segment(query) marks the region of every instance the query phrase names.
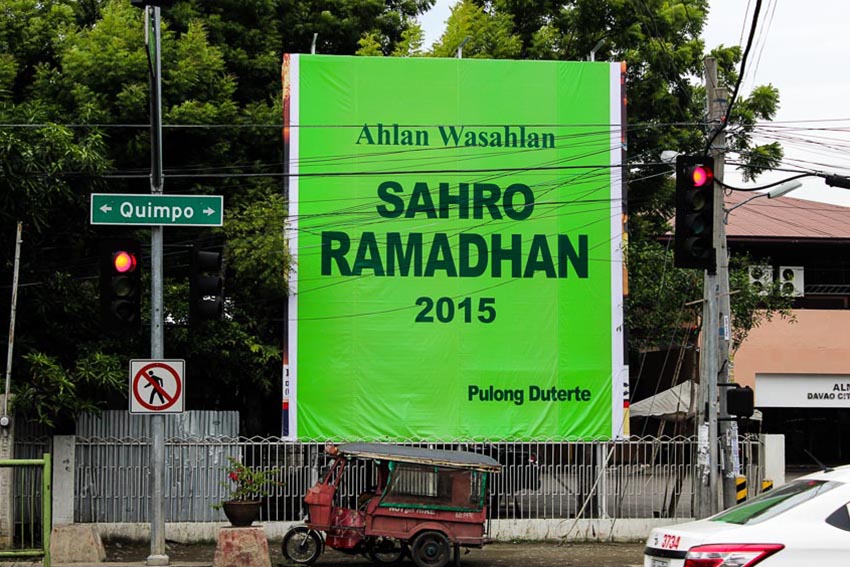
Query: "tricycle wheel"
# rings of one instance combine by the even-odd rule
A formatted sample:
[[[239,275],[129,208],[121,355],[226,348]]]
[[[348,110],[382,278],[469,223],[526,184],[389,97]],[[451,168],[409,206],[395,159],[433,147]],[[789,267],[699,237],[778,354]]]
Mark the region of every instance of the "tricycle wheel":
[[[367,546],[367,556],[375,563],[381,565],[395,565],[401,562],[405,555],[407,550],[406,544],[402,541],[394,538],[381,536],[368,539]]]
[[[450,546],[447,537],[442,533],[435,531],[425,531],[420,534],[413,540],[412,549],[412,558],[417,567],[445,567],[450,558]]]
[[[288,531],[283,538],[282,547],[282,552],[285,558],[299,564],[312,564],[319,556],[322,552],[323,548],[323,542],[321,537],[316,531],[304,526],[296,526]]]

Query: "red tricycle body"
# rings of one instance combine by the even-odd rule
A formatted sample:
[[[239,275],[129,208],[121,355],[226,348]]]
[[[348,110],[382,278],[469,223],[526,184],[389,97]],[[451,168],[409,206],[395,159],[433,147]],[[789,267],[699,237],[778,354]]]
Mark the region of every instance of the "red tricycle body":
[[[459,547],[482,547],[486,542],[487,511],[486,506],[486,481],[488,472],[499,472],[500,466],[494,459],[478,454],[455,451],[441,451],[381,444],[361,443],[342,445],[336,449],[333,462],[321,481],[309,489],[304,499],[310,512],[306,525],[293,528],[284,539],[284,555],[297,562],[309,563],[317,559],[323,545],[345,552],[366,554],[379,564],[396,563],[409,552],[418,567],[442,567],[448,562],[451,546],[457,555]],[[360,495],[357,508],[340,506],[336,501],[345,470],[351,459],[370,459],[376,463],[378,481],[374,489]]]

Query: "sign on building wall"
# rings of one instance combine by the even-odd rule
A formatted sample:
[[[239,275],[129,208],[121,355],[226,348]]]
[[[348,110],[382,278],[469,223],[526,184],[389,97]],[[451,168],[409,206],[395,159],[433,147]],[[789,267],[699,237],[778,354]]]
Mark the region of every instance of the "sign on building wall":
[[[810,408],[850,408],[850,375],[792,374],[756,374],[755,405],[760,408],[769,407]]]
[[[294,266],[290,284],[289,327],[284,368],[284,436],[303,439],[392,440],[417,439],[528,439],[608,438],[622,434],[627,372],[623,357],[622,185],[623,121],[620,64],[523,61],[285,55],[283,69],[285,130],[290,211],[287,235]]]

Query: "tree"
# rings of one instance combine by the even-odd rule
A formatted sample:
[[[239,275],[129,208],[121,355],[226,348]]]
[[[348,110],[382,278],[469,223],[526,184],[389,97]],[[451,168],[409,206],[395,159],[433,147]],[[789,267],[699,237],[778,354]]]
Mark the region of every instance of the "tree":
[[[282,312],[289,266],[282,238],[286,204],[282,198],[280,70],[282,52],[306,52],[317,32],[319,53],[354,54],[364,34],[377,34],[389,52],[418,49],[415,16],[433,5],[433,0],[356,1],[228,0],[217,2],[179,2],[162,13],[162,80],[166,193],[224,195],[227,212],[222,230],[169,229],[165,231],[165,343],[168,356],[187,358],[188,408],[241,409],[247,434],[278,432],[280,405]],[[19,410],[49,426],[65,422],[79,411],[103,407],[126,407],[126,360],[149,357],[147,334],[125,339],[103,337],[97,318],[97,238],[118,233],[148,241],[149,231],[89,226],[88,195],[93,192],[149,192],[148,63],[144,47],[142,12],[123,0],[8,0],[0,28],[0,123],[17,125],[0,127],[0,220],[0,281],[10,282],[16,220],[25,222],[18,314],[15,350],[13,385]],[[201,241],[222,247],[225,254],[226,318],[188,328],[188,245]]]
[[[163,13],[163,98],[166,192],[223,195],[228,212],[222,230],[166,230],[166,342],[168,355],[187,358],[187,380],[204,386],[189,388],[189,408],[253,409],[259,400],[280,399],[280,352],[288,261],[283,250],[283,223],[280,65],[282,52],[308,52],[315,36],[318,53],[412,55],[421,53],[421,32],[414,19],[433,5],[433,0],[223,0],[215,2],[180,1]],[[123,0],[7,0],[0,24],[0,124],[0,145],[0,281],[10,283],[15,221],[25,222],[21,288],[15,350],[15,385],[21,406],[46,424],[104,402],[123,407],[126,360],[131,357],[148,357],[147,337],[116,339],[103,337],[96,319],[96,240],[118,230],[88,225],[88,194],[98,192],[149,192],[148,65],[143,44],[142,12]],[[631,259],[645,254],[647,264],[668,261],[649,247],[665,232],[672,213],[672,182],[657,163],[661,149],[700,150],[705,141],[703,90],[697,86],[704,46],[700,36],[707,11],[707,0],[466,0],[458,5],[433,55],[452,56],[465,37],[464,56],[580,60],[603,38],[597,59],[628,60],[630,242],[648,249],[628,251]],[[187,328],[187,246],[201,239],[225,251],[227,315],[223,321]],[[752,146],[752,124],[773,114],[779,93],[767,86],[738,101],[730,125],[730,142],[757,170],[775,163],[780,148]],[[274,432],[279,424],[278,403],[266,403],[261,411],[244,412],[246,433]],[[633,265],[632,305],[636,321],[654,321],[659,305],[640,298],[639,267]],[[741,50],[721,47],[717,51],[722,78],[731,83]],[[74,395],[50,399],[51,388],[68,390],[74,384]],[[680,305],[696,294],[683,288],[671,304]],[[146,241],[148,230],[122,230]]]
[[[439,57],[454,57],[457,49],[466,39],[463,49],[464,57],[471,58],[517,58],[521,53],[521,38],[512,32],[513,18],[509,13],[489,10],[484,6],[480,6],[471,0],[462,0],[452,8],[446,30],[432,49],[432,55]]]
[[[433,54],[449,57],[465,35],[471,38],[464,48],[464,56],[511,57],[554,60],[586,60],[593,48],[597,48],[596,60],[626,61],[626,88],[628,128],[628,178],[629,248],[626,255],[630,274],[630,295],[627,313],[632,354],[642,349],[668,345],[672,336],[681,331],[682,325],[698,323],[699,310],[682,306],[701,297],[702,273],[672,269],[671,254],[658,243],[669,231],[674,211],[674,183],[669,167],[659,159],[663,149],[695,154],[704,150],[711,125],[705,124],[705,90],[701,85],[703,60],[706,50],[701,36],[709,9],[708,0],[484,0],[463,0],[455,5],[445,33]],[[738,153],[750,179],[781,161],[782,151],[778,144],[754,145],[751,134],[756,121],[770,119],[778,108],[779,92],[773,87],[756,87],[748,97],[740,96],[733,109],[728,130],[730,149]],[[760,314],[788,305],[776,297],[776,303],[752,302],[743,288],[732,298],[738,332],[744,334],[762,320]],[[740,48],[719,46],[710,53],[718,59],[720,78],[732,86],[737,79],[736,67],[742,56]],[[501,47],[510,46],[508,53],[480,47],[496,27]]]
[[[703,276],[702,271],[678,269],[673,266],[672,251],[663,243],[650,240],[630,243],[628,250],[629,280],[631,292],[626,318],[631,348],[636,352],[660,348],[668,349],[680,344],[698,328],[702,314],[702,294]],[[794,298],[782,293],[780,285],[776,284],[762,293],[749,283],[748,268],[752,263],[746,255],[733,257],[730,266],[730,279],[732,318],[732,351],[737,350],[752,329],[777,315],[783,318],[792,318],[790,309]]]

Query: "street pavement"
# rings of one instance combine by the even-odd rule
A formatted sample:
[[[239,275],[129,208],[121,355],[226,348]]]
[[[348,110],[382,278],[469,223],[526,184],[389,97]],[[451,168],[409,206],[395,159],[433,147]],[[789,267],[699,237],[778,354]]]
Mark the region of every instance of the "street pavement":
[[[468,567],[637,567],[642,565],[643,543],[622,543],[600,542],[588,543],[519,542],[491,544],[482,549],[472,549],[461,557],[461,566]],[[88,565],[79,563],[71,564],[53,563],[53,567],[140,567],[145,565],[145,560],[150,551],[148,543],[106,542],[107,562]],[[167,543],[166,553],[169,557],[169,564],[174,567],[212,567],[216,544],[187,544]],[[368,559],[359,555],[351,556],[327,549],[314,565],[318,567],[343,565],[348,566],[375,566]],[[282,558],[279,541],[269,541],[271,563],[273,567],[291,565]],[[408,557],[402,565],[406,567],[413,567],[413,563]]]

